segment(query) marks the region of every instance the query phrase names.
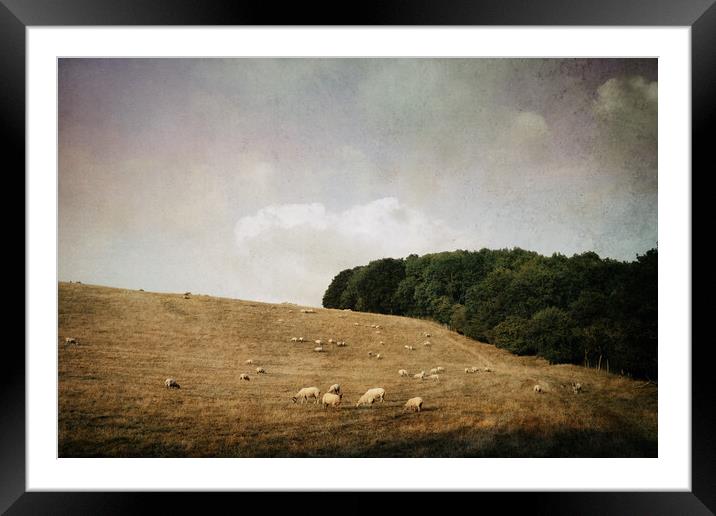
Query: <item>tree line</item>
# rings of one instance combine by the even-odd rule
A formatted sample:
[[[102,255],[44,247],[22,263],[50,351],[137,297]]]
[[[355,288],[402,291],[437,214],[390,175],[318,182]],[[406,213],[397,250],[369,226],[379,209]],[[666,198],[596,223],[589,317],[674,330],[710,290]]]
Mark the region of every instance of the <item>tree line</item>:
[[[657,379],[657,249],[651,249],[631,262],[603,259],[592,251],[567,257],[558,253],[547,257],[534,252],[516,248],[510,249],[470,251],[460,250],[419,256],[414,254],[402,259],[387,258],[342,271],[334,277],[323,297],[323,307],[433,319],[466,336],[495,345],[520,355],[538,355],[553,363],[574,363],[638,377]]]

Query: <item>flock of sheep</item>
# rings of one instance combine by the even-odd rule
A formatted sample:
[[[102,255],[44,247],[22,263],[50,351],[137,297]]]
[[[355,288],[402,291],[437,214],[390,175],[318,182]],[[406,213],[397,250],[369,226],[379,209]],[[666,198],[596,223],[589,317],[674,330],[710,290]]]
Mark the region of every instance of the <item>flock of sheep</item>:
[[[322,397],[320,389],[314,386],[301,388],[297,393],[290,398],[293,403],[306,403],[310,400],[314,400],[314,404],[322,404],[323,408],[341,406],[343,395],[340,384],[332,384]],[[355,406],[359,407],[363,405],[371,406],[376,402],[384,402],[386,391],[381,386],[367,390],[358,400]],[[424,401],[422,397],[413,397],[406,401],[403,411],[410,410],[416,412],[421,412]],[[430,374],[426,375],[425,371],[414,375],[414,378],[439,380],[439,374],[446,370],[439,366],[430,370]],[[164,384],[167,389],[179,389],[180,385],[175,378],[166,378]],[[316,345],[313,351],[324,352],[324,341],[319,339],[314,341]],[[331,338],[326,342],[342,348],[348,345],[345,341],[337,341]],[[308,341],[303,337],[291,337],[290,342],[302,343]],[[246,373],[242,373],[238,376],[240,381],[250,381],[250,376]],[[382,358],[381,354],[369,351],[368,355],[378,359]],[[398,372],[401,377],[406,377],[410,375],[404,368]],[[256,367],[256,374],[266,374],[265,369],[261,367]],[[376,329],[378,334],[382,328],[381,325],[374,324],[370,326]],[[253,359],[248,359],[243,363],[250,365],[254,364]],[[316,313],[312,310],[300,310],[304,313]],[[405,346],[405,349],[414,350],[414,346]],[[425,341],[423,346],[430,346],[431,342]],[[430,338],[430,333],[424,333],[423,336]],[[380,345],[385,343],[381,340]]]
[[[321,403],[324,408],[341,406],[343,395],[340,384],[332,384],[322,397],[320,389],[314,386],[302,388],[289,399],[295,404],[300,400],[301,404],[306,403],[311,399],[317,404]],[[381,386],[367,390],[358,400],[355,406],[359,407],[363,405],[371,406],[376,402],[384,402],[386,391]],[[438,366],[430,369],[428,374],[423,370],[412,375],[414,379],[439,381],[441,373],[445,372],[444,367]],[[424,403],[422,397],[413,397],[406,401],[403,410],[421,411]],[[480,372],[490,373],[494,371],[489,367],[479,368],[475,366],[464,368],[465,374],[474,374]],[[179,389],[180,385],[175,378],[166,378],[164,384],[167,389]],[[312,348],[316,352],[324,352],[324,340],[313,340],[316,347]],[[571,388],[575,394],[582,392],[582,384],[578,382],[571,382]],[[345,341],[337,341],[331,338],[326,342],[337,347],[344,347],[348,345]],[[66,345],[78,344],[77,338],[67,337],[65,341]],[[239,376],[239,381],[250,381],[250,375],[242,372]],[[543,387],[539,384],[535,384],[532,390],[536,393],[544,393]],[[307,342],[304,337],[292,337],[289,341],[299,343]],[[410,373],[405,369],[400,369],[398,373],[400,377],[411,377]],[[378,359],[383,358],[381,354],[368,351],[368,356]],[[383,328],[378,323],[369,326],[375,329],[378,335]],[[266,370],[260,366],[255,368],[256,374],[266,374]],[[411,345],[405,345],[404,348],[409,351],[414,351],[415,347]],[[432,345],[430,340],[423,341],[423,346],[428,347]],[[255,364],[251,358],[243,362],[247,365]],[[431,333],[422,333],[423,338],[431,338]],[[312,310],[300,310],[304,313],[316,313]],[[183,297],[188,298],[192,293],[186,292]],[[379,344],[385,344],[381,340]]]
[[[324,408],[340,406],[343,396],[340,384],[335,384],[330,386],[321,399],[321,390],[315,386],[301,388],[290,400],[294,403],[306,403],[310,399],[315,399],[315,404],[321,403]],[[377,387],[368,390],[359,398],[356,407],[363,405],[371,406],[377,401],[383,402],[385,398],[385,389]],[[414,379],[439,381],[441,373],[445,372],[444,367],[438,366],[431,369],[428,374],[423,370],[412,375]],[[422,411],[423,401],[422,397],[415,397],[408,400],[404,405],[404,410]],[[475,366],[464,368],[465,374],[474,374],[482,371],[488,373],[494,371],[489,367],[479,368]],[[180,385],[175,378],[167,378],[164,383],[167,389],[179,389]],[[314,352],[324,352],[324,341],[319,339],[314,341],[315,345]],[[571,382],[571,389],[576,394],[582,392],[582,384],[578,382]],[[342,348],[348,345],[345,341],[337,341],[331,338],[326,342]],[[68,337],[64,339],[66,345],[78,345],[78,340],[73,337]],[[536,393],[543,393],[545,389],[539,384],[535,384],[532,389]],[[250,375],[242,372],[239,376],[239,381],[250,381]],[[292,337],[289,341],[299,343],[306,342],[305,337]],[[400,377],[409,377],[410,373],[405,369],[400,369],[398,373]],[[381,360],[382,354],[369,351],[367,355]],[[255,367],[256,374],[266,374],[266,370],[262,367]],[[414,351],[416,347],[409,345],[404,345],[405,350]],[[244,364],[249,365],[255,364],[253,359],[247,359]],[[369,326],[381,331],[382,326],[374,324]],[[427,347],[431,346],[430,341],[426,341],[422,344]],[[305,313],[316,313],[311,310],[301,310]],[[431,338],[430,333],[423,333],[424,337]],[[188,291],[184,296],[192,295]],[[385,344],[381,340],[379,344]]]

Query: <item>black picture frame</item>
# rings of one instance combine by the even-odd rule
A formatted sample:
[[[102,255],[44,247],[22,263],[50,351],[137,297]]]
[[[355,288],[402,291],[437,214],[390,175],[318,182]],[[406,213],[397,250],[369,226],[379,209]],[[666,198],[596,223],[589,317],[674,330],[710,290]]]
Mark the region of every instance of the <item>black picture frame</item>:
[[[287,3],[279,8],[271,3],[183,0],[0,0],[0,109],[7,134],[2,143],[5,158],[10,158],[17,168],[25,169],[25,29],[30,26],[195,25],[394,25],[655,26],[691,26],[692,114],[692,193],[698,170],[705,175],[707,168],[708,126],[715,116],[716,53],[716,0],[601,0],[544,0],[540,1],[506,0],[383,1],[356,4],[356,9],[337,8],[340,3]],[[711,367],[708,342],[692,345],[692,492],[583,492],[469,493],[498,503],[502,511],[522,507],[535,514],[710,514],[716,511],[716,456],[714,416],[715,396],[710,385]],[[25,492],[25,348],[7,344],[0,367],[2,417],[0,427],[0,510],[12,514],[105,514],[143,512],[153,503],[161,503],[164,512],[185,512],[190,507],[184,493],[135,493]],[[341,506],[363,511],[375,505],[358,493],[350,493]],[[245,493],[209,494],[198,496],[229,499],[239,495],[243,501],[256,497]],[[692,213],[692,233],[703,221]],[[691,294],[701,291],[709,282],[704,280]],[[423,498],[419,495],[412,502],[422,506]],[[263,497],[277,497],[277,493],[264,493]]]

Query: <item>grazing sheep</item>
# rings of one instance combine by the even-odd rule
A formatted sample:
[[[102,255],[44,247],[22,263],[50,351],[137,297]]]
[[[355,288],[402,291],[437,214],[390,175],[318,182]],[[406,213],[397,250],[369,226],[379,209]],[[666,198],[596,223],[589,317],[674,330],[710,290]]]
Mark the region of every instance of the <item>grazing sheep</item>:
[[[293,342],[298,342],[298,338],[296,337],[292,337],[291,340]]]
[[[239,375],[239,380],[243,380],[250,381],[250,378],[248,374],[243,373]]]
[[[383,358],[379,352],[378,354],[376,354],[375,358],[377,359],[381,359]]]
[[[582,384],[578,382],[576,383],[575,384],[573,381],[572,386],[573,393],[577,394],[578,393],[582,391]]]
[[[314,348],[314,352],[323,352],[324,350],[322,346],[318,346]]]
[[[420,379],[422,379],[421,380],[425,378],[425,373],[424,371],[420,371],[422,372],[413,375],[413,378]]]
[[[479,372],[479,368],[474,366],[470,368],[470,369],[472,373],[476,373]]]
[[[384,341],[379,341],[379,345],[384,345],[385,344]]]
[[[371,351],[369,351],[367,352],[368,356],[373,356],[373,352]]]
[[[174,378],[167,378],[164,383],[166,388],[180,388],[180,386]]]
[[[400,369],[398,372],[399,376],[404,377],[410,376],[409,375],[408,371],[404,369]]]
[[[299,337],[298,340],[298,342],[305,342],[305,339],[303,337]]]
[[[380,325],[376,325],[375,328],[378,329],[382,329],[382,326]]]
[[[385,390],[382,388],[373,388],[368,390],[365,394],[361,396],[356,405],[356,407],[366,404],[371,405],[375,402],[379,400],[380,402],[384,402]]]
[[[342,394],[327,393],[323,395],[322,404],[324,409],[330,405],[337,408],[340,404],[342,399]]]
[[[427,333],[422,334],[425,336],[423,337],[430,338],[431,336],[431,334],[426,332]]]
[[[437,374],[431,374],[427,377],[435,381],[439,381],[439,375]]]
[[[427,347],[431,346],[431,342],[429,341],[425,341],[424,343],[423,341],[423,346]]]
[[[441,373],[445,371],[446,370],[442,367],[440,366],[439,365],[436,369],[438,373]]]
[[[339,394],[341,393],[341,389],[340,384],[334,384],[330,386],[327,392],[328,393],[335,394]]]
[[[249,359],[245,361],[245,364],[250,365],[254,363],[252,359]]]
[[[430,370],[430,374],[437,374],[439,372],[437,368],[433,368]]]
[[[360,324],[356,322],[355,321],[354,326],[359,326]]]
[[[255,371],[256,371],[257,374],[266,374],[266,370],[265,369],[261,367],[257,367]]]
[[[321,346],[323,343],[323,341],[319,339],[314,341],[315,344]]]
[[[492,369],[488,367],[484,367],[483,371],[486,372],[493,372],[493,370]]]
[[[414,350],[414,347],[411,345],[405,345],[404,348],[408,350]]]
[[[464,371],[466,374],[473,373],[472,368],[466,368],[465,367]]]
[[[409,409],[416,412],[420,412],[423,404],[423,399],[420,397],[415,397],[410,399],[405,403],[403,411],[404,411]]]
[[[537,384],[538,385],[534,385],[533,390],[533,391],[537,393],[543,393],[541,385]]]
[[[302,404],[308,401],[309,398],[315,398],[315,404],[318,404],[320,399],[320,390],[316,387],[307,387],[300,389],[298,393],[291,398],[294,404],[300,399]]]
[[[311,309],[302,309],[301,312],[304,313],[315,313],[315,311]]]
[[[78,342],[76,338],[67,337],[65,340],[65,344],[68,345],[74,344],[78,344]]]
[[[338,347],[346,347],[346,345],[347,345],[345,341],[340,341],[336,343],[337,348]]]
[[[334,339],[330,338],[329,340],[328,338],[328,343],[330,344],[334,344],[337,342]]]

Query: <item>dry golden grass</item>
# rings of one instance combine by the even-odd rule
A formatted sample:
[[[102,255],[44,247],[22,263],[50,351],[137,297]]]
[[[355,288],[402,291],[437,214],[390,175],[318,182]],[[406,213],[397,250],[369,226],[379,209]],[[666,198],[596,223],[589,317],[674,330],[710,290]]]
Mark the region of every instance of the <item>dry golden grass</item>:
[[[325,309],[303,314],[297,305],[250,302],[197,295],[161,294],[68,283],[59,283],[59,456],[64,457],[649,457],[657,456],[657,394],[655,386],[570,365],[551,366],[539,358],[514,356],[487,344],[472,341],[431,322],[399,317]],[[344,391],[343,404],[336,409],[290,403],[290,397],[302,387],[317,386],[323,394],[332,383],[340,383]],[[386,402],[369,407],[355,408],[358,397],[371,387],[386,388]],[[446,368],[438,382],[413,379],[411,374],[438,366]],[[402,412],[404,402],[417,395],[426,400],[421,413]],[[314,339],[347,341],[346,348],[324,343],[325,353],[314,353]],[[493,372],[463,373],[468,366],[491,367]],[[182,388],[165,389],[164,379],[174,376]],[[575,395],[569,386],[572,381],[582,382],[585,392]],[[432,333],[430,349],[422,346],[424,332]],[[65,337],[77,337],[79,345],[66,345]],[[397,371],[405,367],[412,377],[400,378]],[[382,360],[369,357],[367,351],[381,352]],[[242,372],[250,373],[251,381],[238,381]],[[303,344],[289,341],[293,336],[307,338]],[[532,391],[536,382],[543,387],[542,395]],[[254,369],[264,367],[268,374],[256,375]],[[415,352],[404,349],[404,345],[415,345]]]

